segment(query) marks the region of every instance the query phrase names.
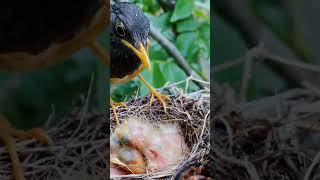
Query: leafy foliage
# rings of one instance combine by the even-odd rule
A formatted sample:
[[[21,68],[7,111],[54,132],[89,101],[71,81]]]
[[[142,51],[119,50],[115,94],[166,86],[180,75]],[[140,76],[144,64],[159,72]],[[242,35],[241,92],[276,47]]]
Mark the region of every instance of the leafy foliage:
[[[143,10],[150,20],[152,25],[177,47],[187,61],[196,72],[205,79],[208,79],[209,66],[204,64],[209,64],[210,58],[210,26],[209,22],[210,18],[210,9],[204,9],[203,6],[209,7],[210,0],[187,0],[189,1],[179,0],[175,1],[175,6],[171,9],[160,7],[160,0],[133,0],[132,2],[138,5]],[[161,45],[154,40],[152,40],[152,45],[149,51],[150,58],[152,67],[151,71],[145,70],[142,74],[150,84],[157,88],[163,87],[166,83],[170,82],[171,83],[185,80],[187,77],[184,71],[177,65],[175,61]],[[113,89],[112,97],[117,101],[119,101],[134,95],[132,92],[136,92],[141,96],[147,95],[149,91],[137,78],[130,83],[119,85]],[[189,90],[190,92],[198,87],[192,84]],[[163,3],[167,1],[162,0]]]

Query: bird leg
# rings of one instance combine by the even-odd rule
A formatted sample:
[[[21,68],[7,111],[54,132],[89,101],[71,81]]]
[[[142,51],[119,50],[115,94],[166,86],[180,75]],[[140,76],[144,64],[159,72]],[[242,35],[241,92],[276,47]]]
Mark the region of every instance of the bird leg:
[[[123,102],[115,102],[111,99],[113,98],[110,98],[110,105],[112,109],[114,115],[115,121],[116,119],[117,127],[121,126],[120,125],[120,121],[119,123],[118,116],[116,110],[116,108],[121,107],[126,107],[126,104]]]
[[[108,55],[98,42],[95,40],[88,42],[88,46],[93,53],[96,54],[99,58],[104,64],[109,65],[110,63],[109,57]]]
[[[167,108],[165,100],[168,100],[169,99],[168,96],[164,95],[161,94],[156,91],[141,75],[138,75],[138,76],[143,83],[147,86],[150,91],[151,97],[150,101],[150,105],[151,107],[154,100],[154,96],[155,97],[159,100],[162,105],[165,112],[166,112],[166,106]]]
[[[21,164],[16,151],[16,140],[20,141],[28,139],[35,139],[41,144],[51,144],[52,141],[50,139],[44,132],[43,130],[39,128],[35,128],[27,131],[22,131],[14,129],[10,126],[10,124],[6,118],[1,114],[0,115],[0,138],[5,146],[8,152],[12,162],[13,173],[12,173],[15,180],[24,180],[23,172]]]

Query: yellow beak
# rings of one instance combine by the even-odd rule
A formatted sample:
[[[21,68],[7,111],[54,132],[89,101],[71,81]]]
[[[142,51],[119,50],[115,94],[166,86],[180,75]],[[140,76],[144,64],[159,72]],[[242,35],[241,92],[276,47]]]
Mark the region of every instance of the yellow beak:
[[[110,160],[110,162],[114,164],[115,165],[117,165],[128,170],[133,174],[135,173],[127,166],[129,165],[127,165],[119,160],[119,159],[115,157],[111,157]]]
[[[136,54],[142,62],[142,63],[144,66],[146,68],[150,70],[151,68],[150,61],[147,53],[142,43],[140,43],[139,48],[140,49],[137,49],[131,44],[127,41],[126,40],[122,40],[121,42]]]

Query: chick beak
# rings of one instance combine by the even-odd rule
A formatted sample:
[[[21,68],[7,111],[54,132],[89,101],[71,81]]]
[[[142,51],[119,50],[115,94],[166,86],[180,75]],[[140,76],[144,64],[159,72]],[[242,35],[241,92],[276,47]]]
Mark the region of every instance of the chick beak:
[[[135,173],[124,163],[117,158],[115,157],[111,157],[110,160],[111,163],[115,165],[119,166],[129,171],[133,174]]]
[[[122,40],[121,42],[136,54],[142,62],[142,63],[144,66],[146,68],[150,70],[151,68],[149,57],[142,43],[139,44],[139,48],[138,49],[133,46],[132,44],[125,40]]]

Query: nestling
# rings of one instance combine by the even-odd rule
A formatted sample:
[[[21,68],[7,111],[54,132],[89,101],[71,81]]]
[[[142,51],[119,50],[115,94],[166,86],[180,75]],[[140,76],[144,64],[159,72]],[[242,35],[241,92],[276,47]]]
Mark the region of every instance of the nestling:
[[[154,172],[167,170],[169,168],[178,164],[185,156],[189,150],[185,142],[180,129],[177,124],[151,124],[146,120],[131,117],[115,129],[110,138],[111,156],[111,176],[119,175],[123,175],[125,171],[129,174],[141,174]]]

